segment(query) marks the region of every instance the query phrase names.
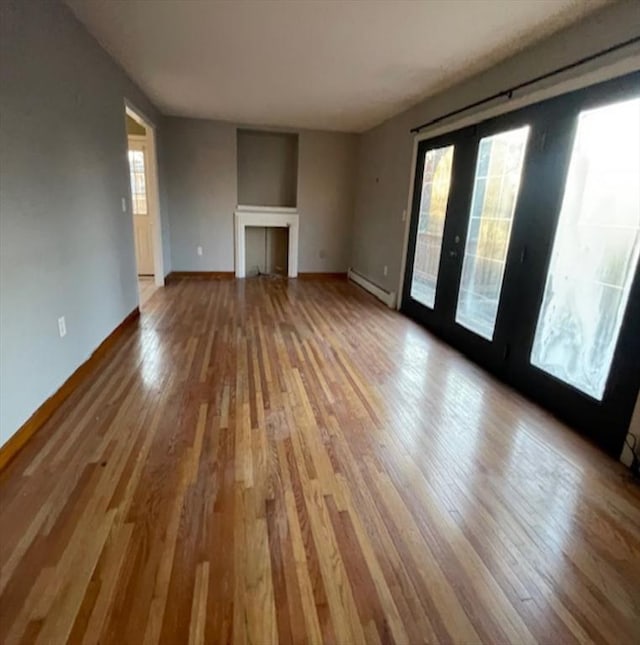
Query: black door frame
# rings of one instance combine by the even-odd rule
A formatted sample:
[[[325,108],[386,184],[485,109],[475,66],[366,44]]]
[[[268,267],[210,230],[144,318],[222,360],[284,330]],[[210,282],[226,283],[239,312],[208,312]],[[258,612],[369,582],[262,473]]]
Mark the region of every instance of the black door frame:
[[[499,378],[517,389],[590,438],[608,453],[617,458],[621,452],[640,387],[640,272],[636,269],[604,396],[600,402],[532,365],[529,359],[541,304],[579,115],[582,111],[640,95],[640,71],[622,77],[537,103],[434,138],[421,140],[418,144],[401,311],[415,319]],[[454,322],[461,274],[479,139],[525,124],[531,125],[513,223],[493,341],[488,341]],[[410,297],[425,154],[429,149],[455,144],[451,184],[445,224],[434,311]],[[458,255],[450,262],[450,250],[457,250]],[[523,319],[521,311],[536,312]]]
[[[438,273],[438,285],[441,280],[451,280],[450,260],[445,251],[449,245],[447,241],[455,235],[451,225],[453,214],[465,208],[467,204],[466,192],[464,188],[469,174],[468,156],[464,154],[466,137],[474,130],[474,127],[420,142],[418,147],[410,222],[407,257],[413,259],[417,242],[420,208],[422,192],[422,182],[426,153],[430,150],[454,145],[451,180],[446,211]],[[410,296],[413,273],[413,260],[406,263],[403,291],[403,312],[407,306],[406,314],[417,316],[426,324],[442,333],[447,322],[440,313],[447,309],[442,299],[448,296],[448,290],[436,289],[434,309],[429,308]]]

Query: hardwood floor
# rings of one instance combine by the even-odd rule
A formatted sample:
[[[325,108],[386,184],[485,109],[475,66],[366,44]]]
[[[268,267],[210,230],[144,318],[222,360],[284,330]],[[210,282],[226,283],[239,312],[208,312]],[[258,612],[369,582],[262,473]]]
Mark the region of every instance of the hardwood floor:
[[[138,283],[139,305],[141,307],[146,304],[146,303],[155,292],[157,288],[154,281],[154,278],[150,276],[138,276]]]
[[[152,644],[333,642],[338,643],[640,643],[640,490],[622,468],[544,412],[494,380],[412,322],[388,310],[348,282],[254,279],[243,281],[179,281],[156,293],[144,309],[139,327],[128,330],[101,369],[73,395],[0,476],[0,642]]]

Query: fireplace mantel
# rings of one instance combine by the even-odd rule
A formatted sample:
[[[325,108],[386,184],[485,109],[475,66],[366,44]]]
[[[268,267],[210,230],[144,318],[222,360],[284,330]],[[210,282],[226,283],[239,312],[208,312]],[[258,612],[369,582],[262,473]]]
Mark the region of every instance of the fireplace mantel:
[[[299,216],[296,208],[252,206],[238,205],[235,214],[235,278],[245,278],[245,246],[246,242],[245,227],[280,227],[289,229],[288,242],[288,277],[296,278],[298,274],[298,250]]]

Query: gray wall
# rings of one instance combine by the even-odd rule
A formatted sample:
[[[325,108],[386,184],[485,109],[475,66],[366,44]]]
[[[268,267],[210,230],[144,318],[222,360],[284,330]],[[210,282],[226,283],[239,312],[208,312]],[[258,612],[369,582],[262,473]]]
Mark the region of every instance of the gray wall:
[[[247,205],[296,207],[298,152],[298,138],[296,134],[284,132],[270,132],[238,129],[237,134],[237,150],[238,204]]]
[[[171,235],[171,264],[175,271],[218,271],[233,270],[234,246],[233,214],[237,200],[236,129],[232,124],[219,122],[168,117],[163,120],[162,128],[167,198]],[[198,245],[203,246],[203,256],[198,256],[196,250]]]
[[[377,284],[391,291],[397,290],[401,266],[405,224],[402,220],[402,214],[407,204],[413,147],[413,135],[408,131],[413,127],[453,110],[612,45],[638,35],[640,28],[640,12],[637,0],[632,0],[611,5],[587,19],[545,40],[497,66],[425,101],[363,134],[360,141],[352,255],[352,266]],[[385,264],[389,268],[387,276],[382,273]]]
[[[165,171],[171,234],[172,268],[177,271],[234,271],[234,211],[237,204],[237,172],[236,131],[239,126],[231,123],[168,117],[163,120],[163,145],[167,160]],[[349,263],[353,208],[357,135],[303,130],[299,132],[298,162],[297,205],[300,215],[299,272],[331,272],[346,271]],[[203,256],[198,256],[196,250],[199,245],[203,247]]]
[[[66,6],[58,2],[5,2],[0,3],[0,294],[0,443],[4,443],[47,397],[51,396],[112,330],[136,307],[138,299],[131,214],[121,212],[121,197],[129,195],[126,133],[123,101],[126,96],[154,120],[160,118],[154,107],[75,19]],[[68,335],[61,340],[58,335],[57,317],[66,316]]]

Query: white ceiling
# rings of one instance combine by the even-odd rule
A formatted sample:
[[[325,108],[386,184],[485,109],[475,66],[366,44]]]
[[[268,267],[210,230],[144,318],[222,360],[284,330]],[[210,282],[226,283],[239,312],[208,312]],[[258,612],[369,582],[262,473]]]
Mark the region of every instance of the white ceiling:
[[[244,123],[360,132],[366,130],[425,97],[487,67],[605,4],[608,0],[297,0],[182,1],[178,0],[66,0],[76,15],[165,114],[226,120]]]

